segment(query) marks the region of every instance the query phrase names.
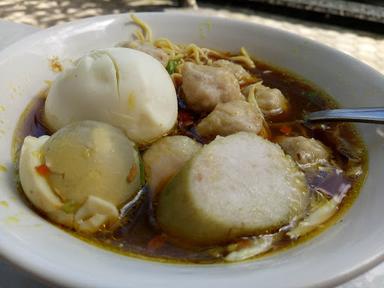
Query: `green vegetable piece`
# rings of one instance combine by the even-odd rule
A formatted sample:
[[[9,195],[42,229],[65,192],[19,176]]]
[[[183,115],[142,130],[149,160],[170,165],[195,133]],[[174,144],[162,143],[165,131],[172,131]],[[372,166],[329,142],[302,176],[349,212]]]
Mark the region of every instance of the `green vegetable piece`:
[[[67,214],[70,214],[76,211],[78,207],[75,202],[71,201],[66,201],[68,202],[65,202],[63,206],[62,205],[61,210]]]
[[[175,71],[177,67],[180,63],[180,60],[178,59],[172,59],[174,60],[169,60],[167,64],[166,69],[171,76],[172,74],[176,72]]]

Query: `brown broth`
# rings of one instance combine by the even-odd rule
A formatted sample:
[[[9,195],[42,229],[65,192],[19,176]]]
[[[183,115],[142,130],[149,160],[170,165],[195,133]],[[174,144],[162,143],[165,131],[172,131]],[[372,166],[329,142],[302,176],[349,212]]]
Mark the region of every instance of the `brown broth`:
[[[303,119],[304,113],[329,108],[334,108],[338,105],[322,90],[292,74],[258,61],[256,63],[257,68],[251,70],[250,72],[262,79],[266,86],[277,88],[288,98],[290,105],[289,112],[278,116],[269,121],[272,134],[271,140],[273,141],[275,137],[284,134],[281,130],[281,126],[289,126],[292,131],[291,136],[302,135],[320,140],[332,150],[336,162],[344,171],[352,167],[361,166],[363,171],[361,175],[344,179],[352,184],[352,188],[348,192],[340,206],[338,212],[328,221],[314,231],[295,241],[291,240],[286,237],[277,242],[272,250],[262,255],[263,256],[292,247],[313,237],[337,221],[351,205],[356,198],[367,172],[367,153],[364,145],[353,125],[344,123],[320,125],[308,127],[297,121]],[[148,197],[130,219],[122,223],[112,231],[99,233],[92,236],[80,235],[66,228],[63,229],[84,240],[96,245],[119,253],[141,258],[165,262],[180,263],[218,263],[223,262],[222,258],[214,256],[209,248],[188,247],[169,239],[158,230],[154,224]],[[23,140],[28,134],[36,137],[51,133],[43,126],[42,115],[46,93],[44,92],[33,100],[21,117],[14,138],[15,159],[18,159],[19,150]],[[199,139],[194,130],[196,124],[204,115],[197,115],[184,106],[183,101],[179,99],[179,107],[178,128],[174,133],[190,136],[202,142],[207,142],[203,139]],[[213,249],[218,247],[208,247]]]

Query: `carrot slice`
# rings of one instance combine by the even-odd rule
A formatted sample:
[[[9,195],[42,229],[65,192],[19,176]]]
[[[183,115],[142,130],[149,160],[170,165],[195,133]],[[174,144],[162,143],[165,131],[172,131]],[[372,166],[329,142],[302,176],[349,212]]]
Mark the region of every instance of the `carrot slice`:
[[[49,168],[44,164],[40,165],[35,167],[35,168],[39,175],[40,174],[42,176],[47,176],[50,172]]]
[[[131,168],[127,177],[128,184],[129,183],[131,183],[134,179],[136,176],[138,172],[138,170],[136,164],[133,164]]]
[[[159,234],[154,237],[148,242],[147,247],[150,250],[156,250],[160,248],[165,244],[166,240],[166,236],[163,234]]]
[[[280,128],[280,132],[281,132],[286,135],[288,136],[289,135],[292,133],[292,128],[289,126],[285,125]]]

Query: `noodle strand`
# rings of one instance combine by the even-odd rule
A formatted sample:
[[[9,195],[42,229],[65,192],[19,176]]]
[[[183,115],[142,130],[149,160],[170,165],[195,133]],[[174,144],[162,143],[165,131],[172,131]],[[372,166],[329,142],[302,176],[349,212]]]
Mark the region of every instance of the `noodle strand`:
[[[169,56],[169,61],[177,61],[178,63],[176,69],[174,69],[174,73],[180,74],[183,66],[185,62],[192,62],[201,65],[213,65],[216,60],[223,59],[234,62],[246,68],[255,68],[255,64],[244,47],[241,47],[239,55],[232,55],[227,52],[223,52],[207,48],[203,48],[193,43],[185,45],[180,44],[176,44],[167,38],[163,38],[153,39],[153,34],[150,26],[132,14],[131,17],[134,23],[139,26],[140,29],[135,32],[135,36],[141,43],[147,42],[151,43],[154,47],[161,49]],[[252,78],[239,80],[240,85],[255,83],[256,79]],[[178,74],[173,78],[180,78]]]

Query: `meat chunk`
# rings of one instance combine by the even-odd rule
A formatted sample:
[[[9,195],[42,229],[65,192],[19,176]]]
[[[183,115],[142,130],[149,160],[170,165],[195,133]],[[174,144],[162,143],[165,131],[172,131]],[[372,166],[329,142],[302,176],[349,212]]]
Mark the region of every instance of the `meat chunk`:
[[[225,136],[243,131],[259,134],[263,128],[264,119],[262,113],[253,105],[243,100],[235,100],[225,103],[219,103],[212,112],[199,123],[197,127],[197,132],[202,136],[208,138],[214,137],[218,135]]]
[[[262,84],[262,81],[251,85],[247,87],[242,91],[247,95],[250,93],[254,93],[254,96],[261,110],[266,117],[270,117],[278,115],[284,112],[288,109],[288,101],[279,89],[274,88],[270,88]]]
[[[153,57],[163,64],[163,66],[166,66],[169,60],[169,58],[168,54],[161,49],[153,46],[152,44],[148,43],[141,43],[137,41],[133,41],[125,43],[124,43],[120,46],[130,48],[141,51]]]
[[[201,147],[201,145],[190,138],[185,136],[169,136],[161,139],[154,143],[143,155],[144,166],[145,172],[149,186],[154,193],[156,194],[161,191],[165,184],[176,174],[177,174],[182,167]]]
[[[212,65],[216,67],[221,67],[226,69],[233,73],[237,79],[238,81],[251,78],[251,75],[240,65],[227,60],[221,59],[216,61],[212,64]]]
[[[213,245],[228,242],[243,236],[273,233],[296,217],[301,217],[305,211],[308,204],[309,194],[305,177],[291,158],[286,156],[279,146],[252,133],[242,132],[225,137],[218,137],[209,144],[204,146],[181,170],[170,182],[159,195],[156,214],[159,225],[165,232],[187,242],[199,245]]]
[[[330,149],[328,148],[319,141],[312,138],[307,138],[302,136],[292,137],[288,137],[282,136],[277,139],[278,144],[282,147],[284,151],[292,157],[297,163],[302,165],[323,164],[330,161],[331,154]]]
[[[183,81],[182,88],[185,96],[185,100],[189,108],[197,112],[211,112],[218,103],[224,103],[229,101],[243,98],[238,82],[235,76],[229,71],[227,69],[202,65],[193,64],[188,62],[184,64],[182,73],[183,75]]]

